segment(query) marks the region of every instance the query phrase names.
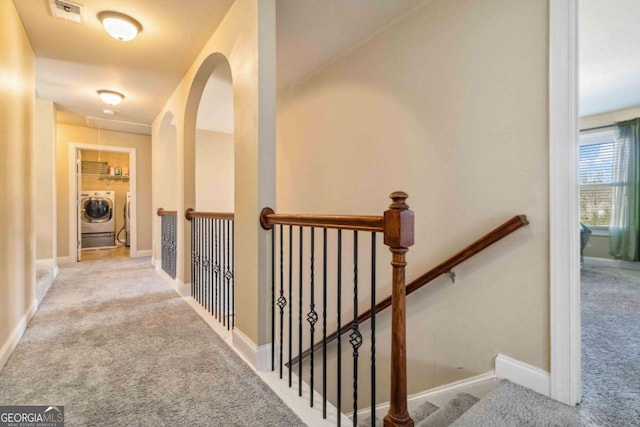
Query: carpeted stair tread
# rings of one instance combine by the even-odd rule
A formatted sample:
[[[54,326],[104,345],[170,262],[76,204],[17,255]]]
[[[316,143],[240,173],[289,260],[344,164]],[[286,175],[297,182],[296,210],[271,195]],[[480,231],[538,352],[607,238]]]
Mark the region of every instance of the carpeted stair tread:
[[[439,409],[421,421],[415,424],[416,427],[445,427],[450,425],[476,403],[480,400],[476,397],[466,393],[461,393],[451,400],[443,407]]]
[[[530,426],[566,427],[578,425],[577,413],[576,409],[562,404],[538,393],[505,380],[502,380],[499,385],[465,413],[452,425],[456,427],[467,427],[488,426],[497,427]]]
[[[412,410],[410,414],[415,424],[416,424],[425,419],[437,411],[439,407],[428,401],[426,401],[413,411]]]

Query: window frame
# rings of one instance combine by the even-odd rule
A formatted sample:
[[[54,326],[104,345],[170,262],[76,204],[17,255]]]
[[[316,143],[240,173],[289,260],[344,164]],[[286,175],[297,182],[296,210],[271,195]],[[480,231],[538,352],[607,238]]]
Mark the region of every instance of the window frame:
[[[590,145],[594,145],[610,143],[615,143],[615,128],[613,124],[591,129],[581,130],[578,139],[578,147]],[[609,230],[610,226],[595,226],[587,225],[592,231],[592,235],[597,236],[609,236]],[[621,183],[599,184],[581,184],[579,177],[578,179],[579,195],[583,188],[592,188],[613,187]],[[580,155],[578,152],[578,177],[580,176]]]

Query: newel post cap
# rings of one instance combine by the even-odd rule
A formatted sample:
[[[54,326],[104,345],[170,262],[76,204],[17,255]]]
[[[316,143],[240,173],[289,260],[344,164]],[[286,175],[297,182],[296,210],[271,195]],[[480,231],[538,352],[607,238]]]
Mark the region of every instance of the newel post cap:
[[[414,213],[409,208],[406,202],[408,197],[407,193],[400,191],[395,191],[390,196],[392,202],[388,210],[384,212],[384,244],[393,248],[408,248],[414,244]]]

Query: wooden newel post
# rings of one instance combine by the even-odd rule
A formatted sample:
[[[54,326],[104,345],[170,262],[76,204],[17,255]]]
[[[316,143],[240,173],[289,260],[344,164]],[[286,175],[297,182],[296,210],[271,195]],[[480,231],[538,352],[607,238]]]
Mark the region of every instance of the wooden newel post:
[[[414,215],[406,203],[408,196],[405,192],[394,192],[389,196],[393,201],[389,208],[384,214],[384,243],[389,247],[392,254],[392,311],[391,376],[390,406],[387,414],[384,419],[384,427],[399,426],[415,426],[408,412],[407,405],[406,338],[405,274],[406,260],[405,256],[409,247],[414,244]]]

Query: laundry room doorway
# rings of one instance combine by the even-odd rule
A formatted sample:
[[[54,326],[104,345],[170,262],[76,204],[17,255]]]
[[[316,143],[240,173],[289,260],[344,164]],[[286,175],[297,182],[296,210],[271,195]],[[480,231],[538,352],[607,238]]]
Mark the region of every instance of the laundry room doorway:
[[[86,144],[71,143],[69,160],[75,164],[70,165],[70,194],[76,196],[70,198],[70,235],[71,258],[77,261],[130,257],[136,255],[135,175],[135,148]]]

